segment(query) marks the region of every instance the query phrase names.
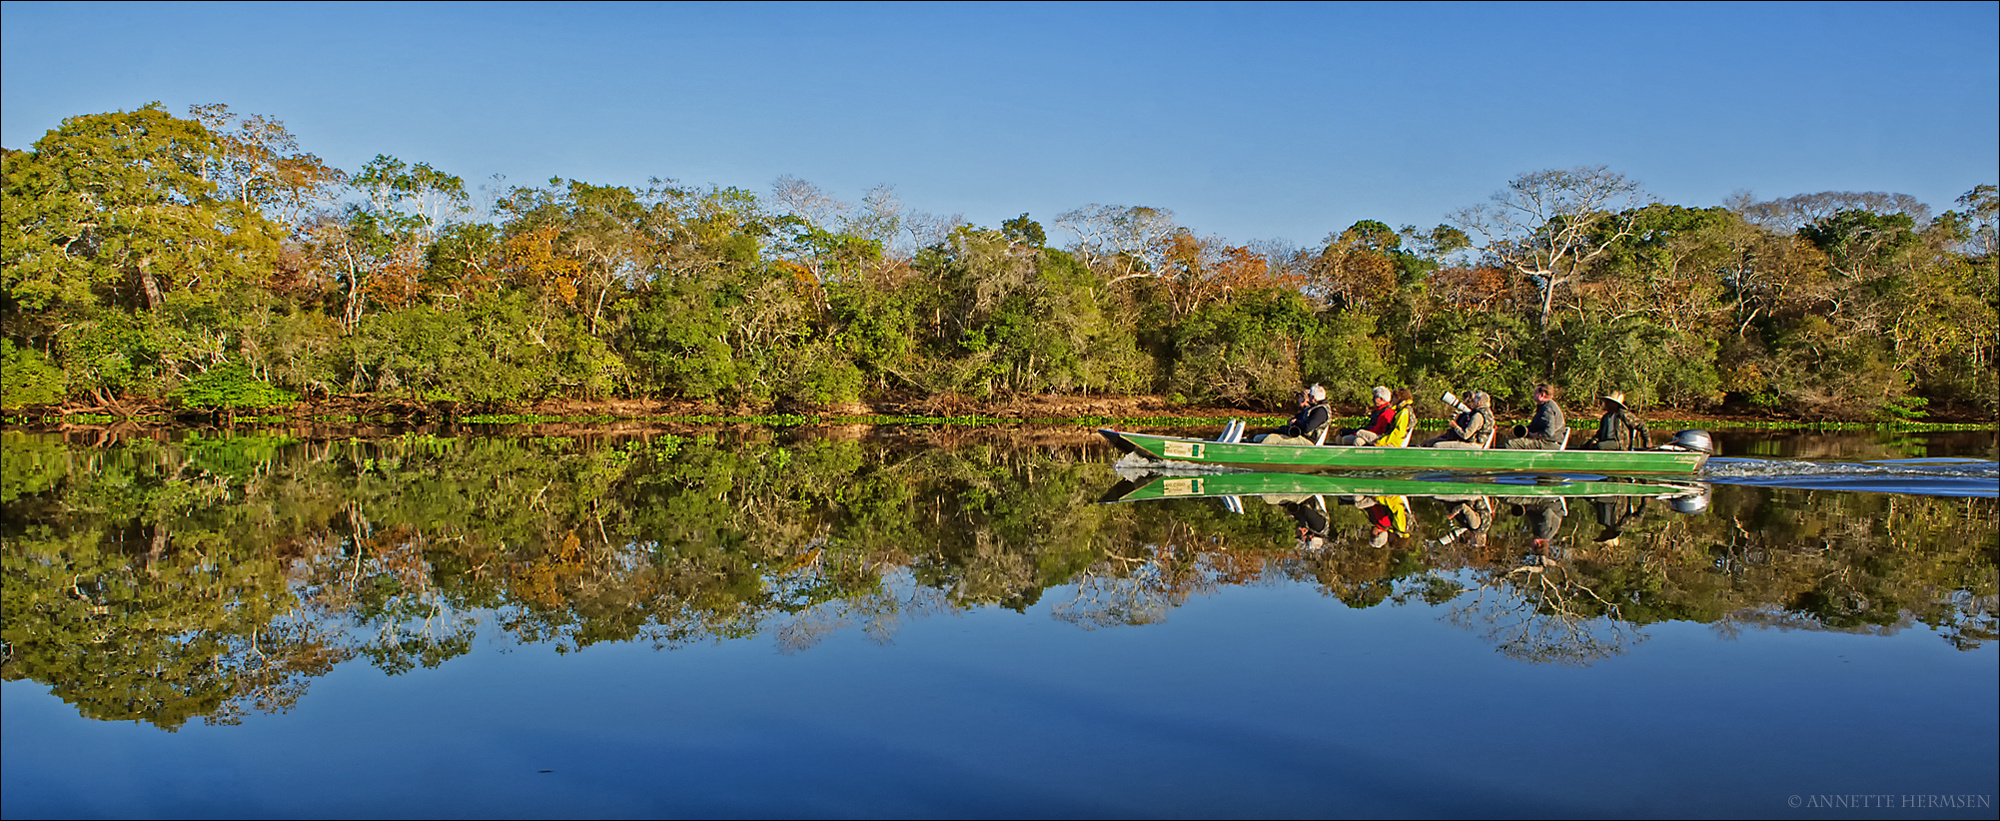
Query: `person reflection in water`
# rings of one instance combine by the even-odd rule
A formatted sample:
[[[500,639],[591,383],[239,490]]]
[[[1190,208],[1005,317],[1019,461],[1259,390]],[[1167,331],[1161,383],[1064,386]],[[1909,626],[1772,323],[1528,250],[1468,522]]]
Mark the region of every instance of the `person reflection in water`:
[[[1329,532],[1330,522],[1321,496],[1283,496],[1266,498],[1267,502],[1276,504],[1294,519],[1300,548],[1315,552],[1323,549]]]
[[[1629,497],[1591,498],[1590,502],[1594,509],[1597,522],[1603,528],[1594,541],[1601,546],[1610,547],[1618,546],[1623,531],[1628,525],[1642,516],[1648,500],[1646,496]]]
[[[1440,498],[1439,501],[1449,506],[1450,511],[1446,520],[1455,527],[1452,531],[1439,539],[1439,545],[1448,545],[1460,540],[1471,547],[1484,547],[1493,517],[1493,507],[1489,497],[1480,496],[1468,498]]]
[[[1516,507],[1514,511],[1525,519],[1529,532],[1533,554],[1538,557],[1551,555],[1552,546],[1561,527],[1568,509],[1560,497],[1526,502]]]
[[[1376,496],[1372,497],[1360,497],[1356,504],[1369,519],[1373,527],[1370,543],[1372,547],[1380,548],[1387,546],[1391,537],[1404,538],[1409,535],[1409,506],[1406,496]]]

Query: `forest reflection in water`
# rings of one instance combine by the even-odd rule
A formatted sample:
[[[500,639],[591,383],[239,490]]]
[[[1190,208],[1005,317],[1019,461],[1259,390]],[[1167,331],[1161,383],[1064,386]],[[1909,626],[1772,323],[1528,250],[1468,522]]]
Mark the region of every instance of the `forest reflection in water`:
[[[1996,500],[1714,485],[1695,505],[1641,495],[1564,499],[1513,494],[1275,496],[1098,504],[1117,481],[1112,452],[1085,431],[851,429],[784,432],[751,427],[589,436],[451,436],[428,432],[345,439],[193,431],[88,444],[53,434],[5,431],[0,493],[4,547],[4,679],[38,681],[89,719],[141,721],[171,731],[193,719],[220,725],[296,706],[316,678],[357,659],[397,676],[449,664],[485,636],[567,652],[610,641],[662,647],[758,640],[797,653],[845,630],[888,642],[911,620],[970,610],[1036,607],[1084,630],[1162,623],[1190,599],[1251,585],[1306,585],[1353,608],[1429,607],[1519,662],[1582,665],[1636,649],[1650,625],[1671,620],[1705,624],[1724,634],[1750,627],[1889,634],[1921,625],[1962,650],[1993,640],[1996,627]]]

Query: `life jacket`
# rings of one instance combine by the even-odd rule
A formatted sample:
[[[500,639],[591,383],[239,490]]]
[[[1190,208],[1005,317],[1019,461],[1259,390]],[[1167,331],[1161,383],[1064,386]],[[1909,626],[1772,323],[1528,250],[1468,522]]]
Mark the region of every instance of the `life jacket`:
[[[1395,405],[1388,402],[1381,402],[1375,407],[1369,420],[1362,429],[1381,435],[1387,432],[1393,424]]]
[[[1494,424],[1492,413],[1488,408],[1483,407],[1472,409],[1458,415],[1454,420],[1457,431],[1452,432],[1454,436],[1463,436],[1462,441],[1472,442],[1484,446],[1493,438]]]
[[[1331,411],[1325,402],[1316,402],[1301,409],[1287,425],[1286,434],[1297,437],[1312,438],[1331,421]]]
[[[1414,415],[1411,400],[1405,400],[1392,406],[1394,410],[1391,427],[1372,444],[1382,447],[1405,447],[1415,429]]]

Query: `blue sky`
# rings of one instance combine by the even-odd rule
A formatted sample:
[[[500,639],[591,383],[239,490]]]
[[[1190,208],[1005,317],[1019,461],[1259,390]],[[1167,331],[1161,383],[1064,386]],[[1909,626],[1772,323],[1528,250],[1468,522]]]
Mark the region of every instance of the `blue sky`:
[[[889,183],[907,206],[991,225],[1026,211],[1042,221],[1085,203],[1165,206],[1190,228],[1237,242],[1277,238],[1308,245],[1361,218],[1429,227],[1529,170],[1602,164],[1636,179],[1666,202],[1709,206],[1744,188],[1764,198],[1827,190],[1906,192],[1942,211],[1974,185],[2000,180],[2000,3],[1586,4],[671,4],[8,4],[0,5],[0,145],[25,149],[66,116],[134,108],[156,99],[179,115],[191,104],[214,102],[284,120],[307,149],[350,171],[378,153],[429,163],[475,183],[502,173],[510,184],[537,184],[555,175],[602,184],[639,184],[654,176],[768,192],[776,177],[794,174],[849,200]]]

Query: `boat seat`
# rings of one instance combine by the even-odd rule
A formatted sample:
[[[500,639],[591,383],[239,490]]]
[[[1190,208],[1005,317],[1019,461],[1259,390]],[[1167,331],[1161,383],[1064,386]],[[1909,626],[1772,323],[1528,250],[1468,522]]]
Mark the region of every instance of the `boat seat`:
[[[1215,441],[1219,443],[1236,443],[1240,441],[1247,425],[1239,420],[1231,419],[1225,426],[1224,431],[1220,433]]]
[[[1556,431],[1554,435],[1554,441],[1556,444],[1555,450],[1566,450],[1570,432],[1569,428],[1565,427]]]

